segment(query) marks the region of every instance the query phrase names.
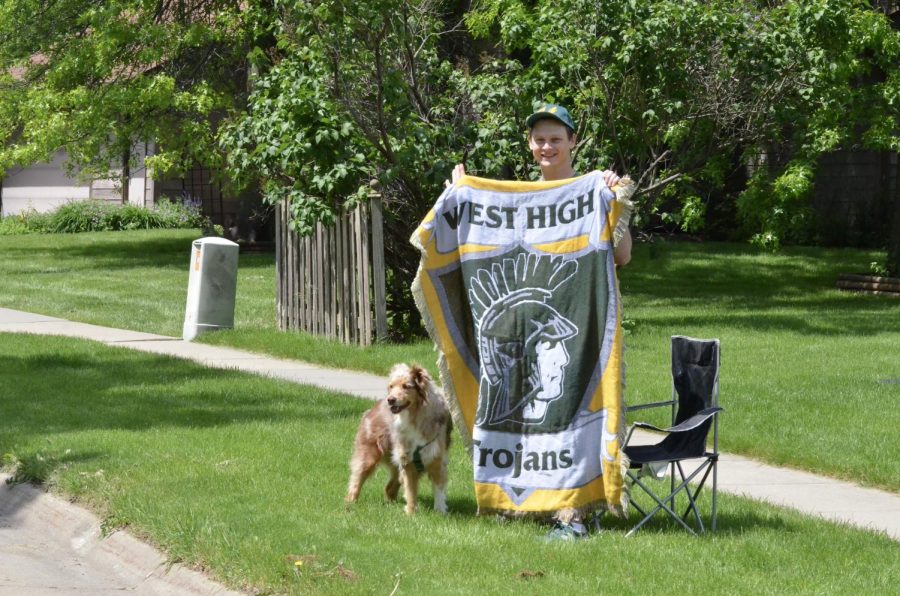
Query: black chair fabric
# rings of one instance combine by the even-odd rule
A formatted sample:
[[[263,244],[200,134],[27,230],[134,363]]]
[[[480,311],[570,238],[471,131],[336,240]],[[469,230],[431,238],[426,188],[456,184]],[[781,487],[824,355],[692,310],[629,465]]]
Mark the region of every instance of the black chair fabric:
[[[671,493],[663,498],[657,497],[652,488],[641,482],[638,475],[630,471],[626,474],[634,486],[638,486],[653,498],[657,506],[648,512],[633,503],[644,518],[627,533],[631,536],[657,513],[662,510],[687,530],[695,532],[687,523],[688,514],[692,513],[700,532],[705,530],[695,499],[712,471],[712,500],[711,529],[716,530],[716,468],[718,460],[718,426],[715,432],[712,451],[707,451],[706,440],[716,415],[723,410],[718,404],[719,340],[703,340],[673,335],[671,347],[671,369],[673,385],[673,399],[667,402],[638,405],[635,410],[662,406],[677,407],[673,416],[673,427],[661,429],[649,424],[637,422],[634,426],[668,433],[659,443],[652,445],[631,446],[627,444],[631,437],[630,432],[623,451],[630,460],[630,468],[639,468],[650,463],[667,463],[671,469]],[[690,502],[688,508],[681,516],[674,510],[676,495],[684,493]],[[687,476],[683,470],[682,460],[704,458],[704,462]],[[696,489],[691,489],[688,484],[696,477],[700,478]],[[681,478],[678,482],[675,477],[676,471]]]
[[[672,338],[671,369],[674,389],[677,396],[678,407],[675,417],[675,425],[668,429],[655,429],[670,433],[659,443],[655,445],[625,447],[625,453],[630,459],[632,468],[638,468],[647,463],[701,457],[705,454],[706,439],[712,420],[712,415],[722,409],[713,407],[715,387],[718,376],[718,342],[714,340],[698,340],[677,336]],[[698,423],[691,428],[683,429],[678,427],[692,418]],[[638,427],[655,428],[645,424],[639,424]]]

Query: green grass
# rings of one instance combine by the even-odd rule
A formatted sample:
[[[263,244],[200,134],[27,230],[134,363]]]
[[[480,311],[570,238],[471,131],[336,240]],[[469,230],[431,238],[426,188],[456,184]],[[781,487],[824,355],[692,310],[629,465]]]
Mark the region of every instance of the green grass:
[[[109,528],[124,527],[164,548],[171,560],[202,567],[231,586],[268,593],[365,594],[396,594],[663,593],[673,588],[690,593],[892,593],[900,580],[900,551],[888,537],[825,522],[726,495],[720,497],[719,533],[696,538],[657,521],[633,538],[624,539],[623,522],[611,522],[609,532],[577,544],[544,544],[537,541],[547,528],[530,522],[499,524],[491,518],[476,517],[470,465],[458,440],[452,450],[449,517],[433,514],[430,484],[424,483],[420,515],[407,519],[401,505],[382,502],[383,471],[368,483],[357,506],[345,508],[346,465],[357,421],[369,403],[339,394],[72,339],[0,334],[0,452],[17,465],[23,477],[37,480],[98,510]]]
[[[726,412],[722,417],[722,448],[779,464],[787,464],[894,490],[900,489],[900,445],[895,436],[900,423],[900,357],[900,299],[838,292],[834,287],[838,273],[863,270],[871,255],[862,251],[795,249],[776,256],[751,253],[746,247],[725,245],[671,244],[661,247],[637,246],[633,263],[620,276],[626,311],[637,323],[626,341],[629,384],[625,394],[631,403],[645,402],[669,393],[667,337],[676,334],[722,339],[721,393]]]
[[[628,374],[626,398],[632,404],[669,397],[668,339],[673,333],[722,339],[722,448],[779,464],[785,464],[896,491],[900,490],[900,445],[895,436],[900,423],[900,357],[900,299],[844,293],[833,289],[838,272],[864,271],[880,254],[866,251],[795,248],[778,255],[762,254],[745,245],[661,243],[636,245],[633,262],[620,273],[625,315],[634,325],[626,339]],[[68,235],[0,237],[0,305],[98,324],[179,336],[183,319],[191,241],[198,235],[187,230]],[[397,361],[415,361],[434,369],[435,355],[429,342],[359,348],[321,340],[304,334],[276,332],[274,314],[274,256],[241,254],[235,330],[201,336],[201,341],[383,375]],[[665,423],[660,414],[650,422]]]
[[[167,230],[0,237],[0,306],[55,316],[94,324],[181,337],[183,324],[192,241],[199,237],[197,230]],[[394,362],[407,360],[433,366],[436,357],[430,341],[420,341],[407,345],[386,344],[366,349],[326,340],[302,333],[283,333],[276,330],[274,254],[250,254],[240,255],[234,330],[201,336],[200,341],[212,344],[232,346],[285,358],[301,359],[329,366],[385,374]]]
[[[0,305],[95,324],[174,336],[182,335],[192,240],[199,238],[198,230],[161,230],[157,231],[108,232],[76,234],[40,234],[0,238],[0,274],[4,281],[0,289]],[[240,256],[239,302],[236,306],[236,319],[246,328],[274,328],[274,260],[272,255],[249,254]]]
[[[271,329],[260,329],[254,330],[237,328],[200,336],[199,341],[213,345],[233,347],[287,359],[300,359],[330,367],[362,371],[380,375],[387,374],[393,364],[404,361],[424,365],[437,378],[436,355],[431,340],[418,340],[407,344],[385,343],[366,348],[346,345],[339,342],[325,339],[304,333],[286,333]]]

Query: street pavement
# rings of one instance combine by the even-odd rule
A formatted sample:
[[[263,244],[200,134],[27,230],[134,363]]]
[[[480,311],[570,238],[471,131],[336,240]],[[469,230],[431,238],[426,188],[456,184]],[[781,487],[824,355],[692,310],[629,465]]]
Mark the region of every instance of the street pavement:
[[[29,486],[4,486],[0,491],[0,594],[100,593],[127,590],[143,594],[232,594],[198,573],[176,565],[168,566],[163,555],[120,530],[104,538],[98,518],[81,508]],[[59,318],[0,308],[0,332],[58,335],[95,340],[108,345],[188,359],[210,367],[233,369],[299,383],[314,385],[368,399],[376,399],[385,393],[386,379],[375,375],[327,368],[296,361],[282,360],[238,350],[188,342],[177,338],[73,322]],[[771,466],[741,456],[722,454],[718,471],[718,490],[793,509],[825,519],[883,533],[900,542],[900,495],[787,468]],[[639,438],[645,442],[654,438],[646,433]]]

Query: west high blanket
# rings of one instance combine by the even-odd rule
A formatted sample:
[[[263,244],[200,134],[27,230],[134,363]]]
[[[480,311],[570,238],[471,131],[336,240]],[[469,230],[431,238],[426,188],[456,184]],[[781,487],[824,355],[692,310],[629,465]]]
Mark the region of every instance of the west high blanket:
[[[441,379],[458,427],[471,450],[479,512],[545,515],[561,510],[623,509],[627,498],[623,488],[623,456],[620,450],[624,425],[622,398],[622,344],[619,297],[613,255],[616,230],[627,226],[631,202],[608,189],[598,171],[577,178],[551,182],[507,182],[465,176],[444,192],[410,239],[423,254],[413,290],[428,330],[438,349]]]

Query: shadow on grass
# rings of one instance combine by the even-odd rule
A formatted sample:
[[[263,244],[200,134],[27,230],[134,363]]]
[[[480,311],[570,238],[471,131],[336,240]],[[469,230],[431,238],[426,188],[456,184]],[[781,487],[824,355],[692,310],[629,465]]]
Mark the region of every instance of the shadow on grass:
[[[105,455],[96,451],[75,453],[70,451],[59,457],[47,456],[40,453],[30,453],[20,458],[15,452],[1,453],[0,465],[9,476],[6,480],[6,486],[0,486],[0,527],[14,527],[21,511],[29,508],[33,500],[40,496],[41,492],[27,490],[12,492],[14,485],[22,484],[43,485],[49,480],[57,469],[72,464],[97,460]]]
[[[747,246],[720,244],[713,245],[674,243],[654,247],[638,245],[635,251],[635,261],[619,274],[626,307],[650,308],[641,302],[659,304],[661,312],[638,317],[638,332],[644,328],[714,325],[725,328],[767,330],[787,330],[806,335],[877,334],[892,330],[884,324],[885,317],[896,317],[900,311],[900,300],[891,297],[836,293],[835,281],[840,272],[864,270],[866,253],[859,251],[844,251],[808,248],[790,250],[776,257],[755,252]],[[670,309],[680,309],[676,315]]]
[[[750,531],[765,530],[773,530],[781,532],[793,532],[801,530],[800,523],[794,523],[779,513],[767,513],[765,505],[759,505],[759,509],[750,509],[739,511],[719,511],[717,518],[717,527],[715,532],[710,531],[710,521],[707,509],[702,516],[705,532],[699,532],[695,521],[691,519],[688,525],[701,537],[725,536],[729,537],[740,536]],[[663,513],[659,513],[643,526],[635,535],[677,535],[692,536],[684,528],[670,519]],[[623,536],[644,518],[635,509],[630,508],[627,518],[621,518],[606,514],[601,518],[601,528],[603,532]],[[473,495],[472,499],[459,497],[447,499],[451,517],[457,518],[462,522],[469,521],[476,522],[477,506]],[[524,518],[522,519],[507,519],[500,524],[529,524],[534,526],[534,531],[540,534],[551,528],[551,522]],[[420,498],[419,508],[431,511],[434,502],[429,498]],[[498,518],[490,514],[479,519],[494,522]],[[402,507],[402,502],[385,505]]]
[[[59,234],[28,237],[20,242],[3,246],[5,258],[10,262],[27,263],[33,260],[36,253],[58,264],[67,263],[71,265],[77,264],[77,269],[92,269],[129,268],[145,266],[162,267],[178,264],[187,266],[191,245],[191,235],[182,231],[174,232],[140,231],[123,233],[116,232],[66,235]],[[54,242],[47,242],[51,237]]]
[[[886,319],[900,317],[900,300],[887,298],[879,302],[869,302],[863,305],[838,299],[830,300],[823,299],[811,304],[808,300],[796,314],[765,312],[774,308],[771,304],[745,305],[726,312],[718,313],[702,312],[702,307],[698,304],[696,315],[655,316],[637,321],[637,332],[651,329],[692,328],[714,325],[718,328],[739,331],[752,329],[758,332],[777,331],[788,331],[802,335],[843,337],[852,336],[869,337],[883,333],[896,333],[897,328],[885,324]],[[816,317],[816,311],[827,313],[827,317]]]
[[[19,512],[30,508],[32,503],[51,485],[56,473],[73,465],[101,461],[107,458],[108,454],[94,450],[68,450],[58,455],[51,451],[29,451],[19,453],[15,451],[2,453],[2,469],[10,475],[6,480],[7,487],[0,488],[0,527],[16,527],[19,522]],[[14,490],[15,485],[28,485],[39,490]]]
[[[473,496],[470,498],[452,497],[452,496],[447,499],[448,510],[454,514],[466,516],[475,516],[477,512],[477,505]],[[433,500],[428,500],[428,505],[433,508]]]
[[[0,398],[0,420],[5,421],[0,431],[0,448],[19,438],[93,429],[141,430],[157,427],[186,427],[201,428],[261,421],[284,423],[301,418],[309,422],[355,419],[368,404],[349,399],[330,399],[334,394],[320,389],[286,385],[233,372],[211,369],[170,358],[112,349],[88,342],[0,334],[0,348],[15,342],[16,348],[0,349],[0,378],[5,389]]]
[[[710,502],[703,502],[699,504],[705,531],[701,534],[693,516],[688,519],[688,525],[700,536],[736,536],[760,529],[791,532],[800,530],[801,522],[794,522],[775,508],[762,504],[749,505],[728,495],[719,495],[721,499],[717,516],[717,527],[715,532],[710,531]],[[601,530],[615,534],[620,533],[624,535],[644,518],[633,506],[628,508],[628,514],[625,518],[606,513],[601,518]],[[662,512],[658,512],[635,535],[654,534],[691,535],[685,529]],[[451,515],[464,519],[475,519],[477,515],[477,504],[473,495],[469,497],[451,496],[447,502]],[[537,532],[543,532],[550,526],[549,522],[526,518],[520,519],[507,519],[504,523],[516,523],[533,524]],[[430,497],[420,498],[419,508],[430,510],[433,506],[433,501]],[[686,506],[686,500],[682,497],[679,507],[679,514],[685,510],[680,507]],[[485,515],[482,519],[494,520],[499,518],[493,515]],[[653,508],[647,503],[641,503],[646,512]]]
[[[784,516],[762,513],[755,510],[739,511],[720,511],[717,516],[717,525],[715,533],[710,530],[708,510],[701,516],[706,532],[700,533],[695,520],[689,520],[688,525],[700,536],[734,536],[744,534],[748,531],[761,529],[791,532],[799,530],[799,525],[788,520]],[[691,534],[661,511],[639,529],[635,536],[650,534],[690,535]],[[609,531],[627,533],[644,518],[635,510],[630,508],[628,518],[617,518],[606,514],[601,521],[602,528]]]

